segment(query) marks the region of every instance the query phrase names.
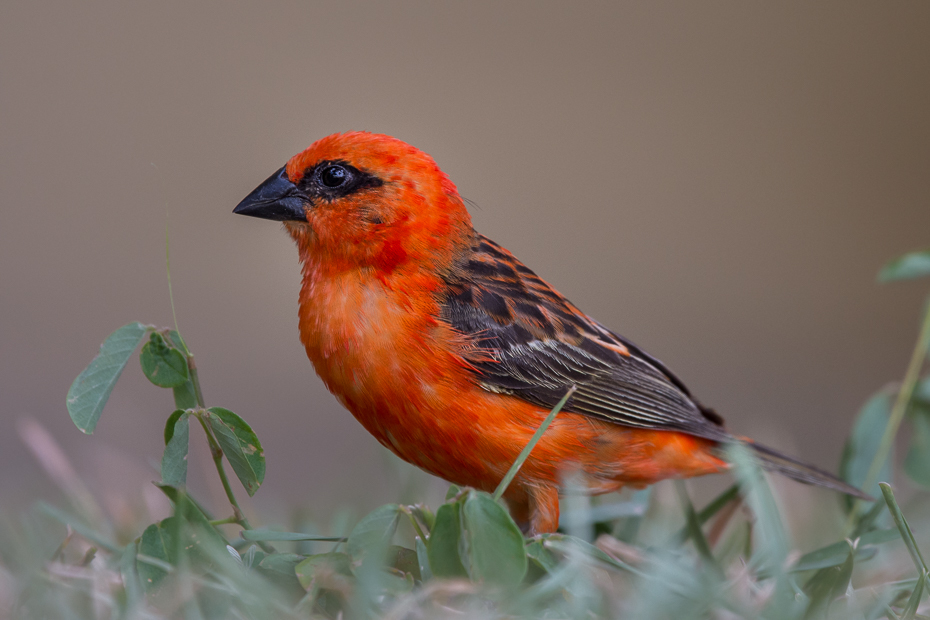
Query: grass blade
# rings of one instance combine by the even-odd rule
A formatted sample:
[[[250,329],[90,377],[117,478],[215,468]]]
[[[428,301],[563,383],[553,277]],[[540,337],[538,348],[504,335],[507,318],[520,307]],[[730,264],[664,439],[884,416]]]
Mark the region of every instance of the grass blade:
[[[734,484],[722,492],[697,514],[697,520],[699,527],[705,524],[732,501],[739,497],[739,484]],[[691,534],[689,526],[685,525],[678,533],[673,540],[673,546],[681,546],[690,538]]]
[[[927,566],[918,547],[908,524],[894,497],[891,487],[886,483],[879,483],[883,495],[899,531],[901,537],[905,544],[912,559],[920,574],[926,574],[928,571]]]
[[[843,540],[810,552],[801,557],[789,570],[789,572],[800,572],[831,567],[840,565],[847,559],[849,542]],[[863,535],[859,539],[856,551],[856,560],[861,561],[874,555],[873,546],[899,539],[899,533],[895,527],[881,530],[876,530]]]
[[[550,412],[524,448],[496,489],[493,495],[494,500],[499,500],[520,469],[539,440],[568,400],[576,390],[578,388],[573,385]]]
[[[809,579],[804,589],[810,598],[805,618],[821,617],[823,613],[833,600],[841,596],[847,591],[854,567],[856,550],[849,542],[845,541],[846,548],[844,561],[838,565],[820,569]]]
[[[921,600],[924,588],[924,584],[927,577],[927,573],[923,573],[922,579],[919,579],[904,609],[902,616],[901,615],[902,620],[914,620]]]
[[[733,443],[727,447],[728,460],[734,465],[733,472],[744,491],[744,495],[756,518],[758,546],[752,563],[769,574],[779,574],[783,570],[788,548],[787,538],[776,503],[755,456],[742,443]]]
[[[102,534],[95,531],[80,520],[62,511],[55,507],[40,501],[37,505],[38,510],[66,526],[70,526],[75,532],[89,541],[115,555],[122,550],[114,543]]]
[[[718,573],[722,574],[711,551],[710,546],[705,536],[684,482],[683,480],[675,480],[675,487],[685,513],[686,521],[686,527],[689,532],[689,537],[693,540],[695,547],[703,559]]]

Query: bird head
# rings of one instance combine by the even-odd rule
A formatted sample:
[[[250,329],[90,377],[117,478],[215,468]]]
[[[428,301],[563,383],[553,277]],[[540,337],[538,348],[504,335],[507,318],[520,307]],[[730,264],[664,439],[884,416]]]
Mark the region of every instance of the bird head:
[[[251,193],[235,208],[234,213],[281,221],[297,243],[303,261],[347,269],[372,269],[378,272],[392,272],[406,265],[447,264],[453,259],[456,244],[464,243],[473,233],[469,216],[455,186],[429,155],[393,137],[365,132],[348,132],[324,137],[292,158]]]

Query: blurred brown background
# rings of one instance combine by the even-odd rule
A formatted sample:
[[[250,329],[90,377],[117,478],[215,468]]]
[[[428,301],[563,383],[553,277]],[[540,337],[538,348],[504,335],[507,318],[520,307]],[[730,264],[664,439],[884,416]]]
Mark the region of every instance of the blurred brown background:
[[[400,3],[313,2],[236,4],[223,2],[43,3],[7,0],[0,11],[0,177],[2,184],[0,231],[0,504],[52,493],[10,422],[34,416],[57,438],[82,475],[137,491],[155,474],[171,394],[147,385],[133,359],[92,437],[76,431],[64,408],[65,391],[108,333],[131,320],[171,325],[164,252],[166,212],[170,230],[173,284],[179,325],[196,355],[208,404],[228,406],[250,421],[267,449],[268,477],[257,498],[270,507],[304,504],[323,515],[339,504],[366,508],[393,497],[395,486],[382,449],[322,387],[297,340],[298,269],[295,249],[277,224],[231,215],[239,200],[294,153],[333,131],[364,129],[395,135],[431,153],[475,207],[475,227],[506,246],[585,310],[665,361],[739,433],[753,435],[834,471],[853,415],[868,394],[904,373],[926,283],[878,286],[874,275],[887,258],[930,244],[930,2],[910,2]],[[213,479],[203,450],[193,456],[194,487]]]

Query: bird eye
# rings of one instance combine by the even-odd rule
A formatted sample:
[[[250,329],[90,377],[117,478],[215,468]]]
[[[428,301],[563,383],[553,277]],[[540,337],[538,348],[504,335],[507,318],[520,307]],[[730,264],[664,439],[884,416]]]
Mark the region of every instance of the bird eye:
[[[327,187],[334,188],[341,186],[346,182],[349,176],[348,172],[343,166],[334,165],[326,168],[321,172],[320,177],[321,182]]]

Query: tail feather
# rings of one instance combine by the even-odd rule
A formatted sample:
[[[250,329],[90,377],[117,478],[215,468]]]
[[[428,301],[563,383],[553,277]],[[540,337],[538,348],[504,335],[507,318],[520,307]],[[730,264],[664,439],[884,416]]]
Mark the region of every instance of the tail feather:
[[[766,470],[776,472],[799,482],[832,489],[851,496],[868,501],[876,501],[872,496],[843,481],[837,477],[814,466],[783,454],[773,449],[763,445],[748,441],[747,444],[753,448],[761,462],[762,467]]]

